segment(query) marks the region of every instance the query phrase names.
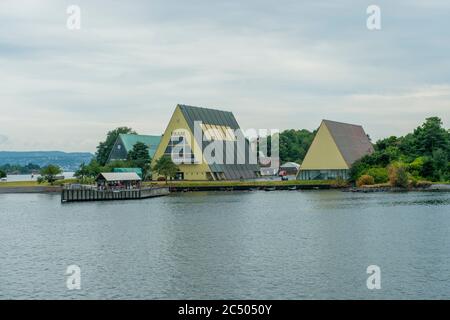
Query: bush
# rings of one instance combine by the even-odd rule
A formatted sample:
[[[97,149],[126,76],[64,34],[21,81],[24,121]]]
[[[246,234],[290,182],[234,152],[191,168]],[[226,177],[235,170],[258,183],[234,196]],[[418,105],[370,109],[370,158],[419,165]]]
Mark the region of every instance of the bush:
[[[427,157],[418,157],[408,165],[408,167],[409,171],[414,172],[412,171],[421,172],[424,164],[427,159],[425,158]]]
[[[77,181],[78,183],[82,184],[91,185],[89,184],[94,184],[95,182],[95,178],[91,177],[84,177],[82,178],[78,178]]]
[[[365,172],[365,174],[373,177],[376,184],[377,183],[386,183],[389,179],[388,174],[388,170],[385,168],[371,168]]]
[[[409,187],[413,187],[413,188],[417,186],[418,180],[419,179],[411,174],[408,174],[408,183]]]
[[[369,175],[362,175],[357,181],[356,183],[358,187],[360,187],[366,185],[373,185],[375,182],[373,177]]]
[[[37,176],[37,183],[40,184],[44,182],[45,181],[43,177],[39,176],[38,178]]]
[[[394,165],[390,165],[388,169],[389,179],[391,186],[396,187],[407,188],[409,184],[409,181],[407,172],[404,166],[401,166],[393,164]]]
[[[49,165],[41,169],[40,173],[44,180],[52,184],[57,180],[57,175],[61,174],[62,172],[61,168],[59,166],[53,165]]]
[[[2,178],[6,178],[7,175],[6,174],[4,171],[0,170],[0,180]]]
[[[61,186],[65,184],[65,181],[63,180],[57,180],[53,182],[52,185],[55,186]]]
[[[339,176],[335,179],[335,184],[333,184],[337,187],[346,187],[348,184],[346,180]]]
[[[356,182],[360,177],[363,173],[369,169],[369,165],[368,165],[363,161],[368,157],[366,156],[361,159],[356,161],[352,166],[350,169],[349,176],[350,174],[350,179],[348,179],[352,182]]]

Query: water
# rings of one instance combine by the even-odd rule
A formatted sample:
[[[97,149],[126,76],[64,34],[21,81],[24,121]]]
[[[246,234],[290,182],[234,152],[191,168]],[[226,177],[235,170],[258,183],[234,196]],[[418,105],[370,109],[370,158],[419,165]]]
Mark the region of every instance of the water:
[[[385,299],[389,298],[408,299],[450,298],[450,193],[383,193],[359,194],[334,191],[281,191],[259,192],[192,193],[174,194],[168,197],[134,201],[61,204],[58,195],[33,195],[0,194],[0,298],[114,299],[302,299],[323,298]],[[66,290],[66,267],[73,264],[81,266],[81,290]],[[381,290],[368,290],[366,286],[366,267],[374,264],[381,267]]]

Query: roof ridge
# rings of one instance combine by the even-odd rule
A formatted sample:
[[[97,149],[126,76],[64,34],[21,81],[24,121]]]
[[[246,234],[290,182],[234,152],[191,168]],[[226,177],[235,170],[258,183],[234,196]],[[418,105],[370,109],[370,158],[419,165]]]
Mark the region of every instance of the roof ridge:
[[[218,109],[214,107],[204,107],[196,106],[181,104],[177,104],[177,106],[181,107],[194,108],[208,110],[212,110],[221,112],[225,112],[232,113],[232,111]]]
[[[157,137],[161,136],[162,135],[150,134],[131,134],[121,133],[118,135],[123,136],[142,136]]]
[[[362,125],[355,124],[343,122],[331,120],[326,119],[322,119],[322,122],[328,122],[340,124],[347,125],[351,126],[362,127]]]

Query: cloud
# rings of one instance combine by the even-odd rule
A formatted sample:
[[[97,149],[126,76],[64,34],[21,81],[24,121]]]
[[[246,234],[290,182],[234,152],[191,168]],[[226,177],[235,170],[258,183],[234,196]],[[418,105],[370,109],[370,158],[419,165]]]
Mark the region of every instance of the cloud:
[[[1,145],[7,142],[8,141],[8,137],[5,135],[0,134],[0,145]]]
[[[361,123],[374,138],[405,133],[431,114],[440,116],[448,126],[448,95],[450,67],[450,41],[448,33],[441,32],[450,28],[450,22],[442,12],[450,8],[446,1],[437,1],[378,1],[382,11],[382,31],[371,32],[366,29],[366,6],[358,1],[323,2],[287,1],[208,1],[198,0],[186,2],[172,0],[160,1],[76,1],[81,8],[81,31],[69,31],[66,27],[66,9],[73,1],[50,1],[28,2],[5,0],[0,3],[0,99],[0,129],[11,138],[7,146],[16,150],[34,149],[58,149],[68,151],[94,151],[97,143],[109,129],[123,125],[131,126],[141,133],[161,134],[176,104],[180,103],[221,108],[233,111],[242,127],[273,128],[316,128],[322,118]]]

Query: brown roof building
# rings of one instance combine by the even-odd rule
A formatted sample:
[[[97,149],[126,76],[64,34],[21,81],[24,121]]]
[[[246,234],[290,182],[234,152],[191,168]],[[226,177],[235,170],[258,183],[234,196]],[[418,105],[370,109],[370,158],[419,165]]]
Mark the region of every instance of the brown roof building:
[[[374,152],[374,148],[362,126],[351,124],[327,120],[323,120],[309,149],[304,159],[297,177],[302,180],[333,179],[340,177],[346,179],[349,177],[348,172],[354,162],[366,155],[370,154]]]

